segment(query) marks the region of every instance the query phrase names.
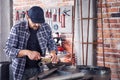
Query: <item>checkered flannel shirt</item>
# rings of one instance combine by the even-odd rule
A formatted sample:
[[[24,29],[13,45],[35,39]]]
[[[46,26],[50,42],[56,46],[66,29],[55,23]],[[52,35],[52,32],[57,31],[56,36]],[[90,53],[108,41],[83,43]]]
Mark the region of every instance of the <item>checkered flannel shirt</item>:
[[[24,22],[21,22],[17,24],[11,28],[10,36],[9,36],[4,49],[5,53],[12,59],[12,64],[13,76],[14,80],[22,80],[22,78],[26,62],[26,57],[17,57],[18,54],[20,50],[26,49],[27,43],[27,41],[30,35],[28,26],[28,22],[22,21]],[[57,51],[57,49],[56,44],[52,37],[52,32],[50,27],[47,23],[43,23],[42,25],[41,23],[41,27],[40,27],[37,32],[37,36],[39,43],[40,46],[42,51],[42,54],[45,55],[46,49],[47,47],[48,49],[48,51],[54,50]]]

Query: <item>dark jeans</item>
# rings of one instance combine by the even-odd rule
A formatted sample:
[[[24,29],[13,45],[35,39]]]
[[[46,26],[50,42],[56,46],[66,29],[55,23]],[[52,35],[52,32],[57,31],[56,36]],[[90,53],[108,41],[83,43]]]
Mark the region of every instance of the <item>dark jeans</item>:
[[[9,80],[13,80],[13,76],[12,65],[10,63],[9,70]]]
[[[24,73],[23,74],[23,79],[21,80],[37,80],[37,79],[36,75],[42,72],[43,72],[43,67],[42,66],[39,68],[35,68],[25,69]],[[9,70],[10,68],[9,79],[9,80],[13,80],[13,76],[11,64]]]
[[[21,80],[37,80],[37,75],[42,72],[40,68],[28,68],[30,69],[25,69],[23,76],[23,79]]]

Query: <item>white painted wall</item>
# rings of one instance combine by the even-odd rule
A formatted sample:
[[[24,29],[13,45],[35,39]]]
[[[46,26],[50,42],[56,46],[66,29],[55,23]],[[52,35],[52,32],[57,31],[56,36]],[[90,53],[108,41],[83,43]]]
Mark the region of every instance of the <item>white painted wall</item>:
[[[0,61],[8,61],[9,60],[7,56],[6,58],[5,52],[4,54],[3,48],[5,45],[5,43],[9,34],[10,30],[10,9],[11,11],[10,6],[10,0],[5,0],[7,1],[1,0],[0,1]]]
[[[0,46],[1,44],[1,0],[0,1]],[[1,52],[0,54],[0,59],[1,59]],[[0,52],[1,50],[1,45],[0,47]],[[0,61],[1,61],[1,60],[0,60]]]

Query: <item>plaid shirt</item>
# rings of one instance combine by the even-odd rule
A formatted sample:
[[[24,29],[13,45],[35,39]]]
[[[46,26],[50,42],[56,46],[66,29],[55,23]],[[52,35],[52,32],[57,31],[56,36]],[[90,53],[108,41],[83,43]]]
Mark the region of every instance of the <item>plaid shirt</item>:
[[[17,57],[18,54],[20,50],[26,49],[27,43],[27,41],[30,35],[28,25],[28,23],[24,21],[22,22],[21,22],[12,27],[10,34],[6,43],[6,45],[4,49],[5,53],[12,59],[12,64],[13,76],[14,80],[22,80],[22,77],[24,70],[26,62],[26,57]],[[52,37],[52,32],[50,26],[46,23],[41,24],[41,27],[39,28],[37,32],[37,36],[39,43],[40,46],[42,51],[42,53],[44,56],[46,52],[46,48],[48,48],[48,51],[55,50],[57,51],[57,48],[55,43]]]

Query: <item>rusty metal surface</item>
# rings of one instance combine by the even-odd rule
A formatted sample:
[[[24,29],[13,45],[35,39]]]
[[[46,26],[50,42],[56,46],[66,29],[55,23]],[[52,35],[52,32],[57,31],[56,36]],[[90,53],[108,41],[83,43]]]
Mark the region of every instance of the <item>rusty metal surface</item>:
[[[102,43],[103,47],[102,45],[103,53],[103,64],[105,68],[105,59],[104,46],[104,36],[103,32],[104,34],[103,25],[103,9],[102,5],[103,1],[100,1],[101,9],[101,20],[102,28],[101,26],[102,30],[102,39],[103,45]]]
[[[80,78],[78,79],[83,78],[84,74],[85,73],[73,73],[75,74],[71,74],[62,76],[58,76],[50,78],[44,79],[42,80],[72,80],[75,79],[73,80]]]
[[[40,79],[46,78],[47,77],[53,73],[57,70],[57,68],[53,68],[53,69],[47,71],[43,71],[45,72],[39,74],[38,77]]]
[[[49,69],[49,70],[43,72],[38,75],[38,78],[41,79],[45,78],[53,74],[54,74],[55,70],[56,71],[64,70],[65,67],[72,64],[67,63],[64,63],[60,62],[56,64],[50,63],[48,63],[46,64]]]
[[[74,67],[70,66],[61,66],[63,67],[59,66],[59,68],[53,68],[47,71],[45,71],[42,73],[41,73],[37,76],[36,76],[38,80],[109,80],[111,79],[110,75],[111,77],[110,73],[111,73],[109,68],[105,67],[95,66],[91,66],[79,65],[75,67],[74,65]]]

